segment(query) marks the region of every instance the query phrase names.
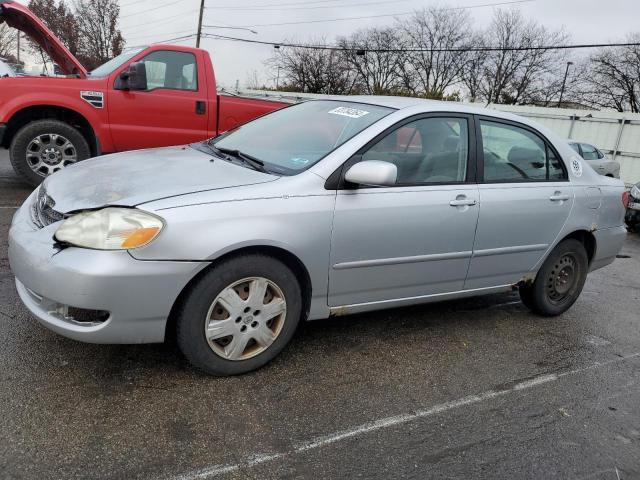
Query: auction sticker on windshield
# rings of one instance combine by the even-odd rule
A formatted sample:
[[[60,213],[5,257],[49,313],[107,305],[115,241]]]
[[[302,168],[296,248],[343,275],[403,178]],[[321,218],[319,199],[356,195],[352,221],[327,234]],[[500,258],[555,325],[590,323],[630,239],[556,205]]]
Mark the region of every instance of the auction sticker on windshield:
[[[370,113],[367,111],[346,107],[339,107],[327,112],[330,114],[345,116],[352,118],[360,118]]]

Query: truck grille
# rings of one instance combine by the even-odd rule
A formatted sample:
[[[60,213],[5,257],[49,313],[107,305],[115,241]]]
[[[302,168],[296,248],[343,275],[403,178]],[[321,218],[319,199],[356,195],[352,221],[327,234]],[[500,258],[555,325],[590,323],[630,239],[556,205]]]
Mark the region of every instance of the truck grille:
[[[31,214],[33,222],[38,228],[42,228],[62,220],[65,218],[63,214],[55,210],[54,211],[55,202],[51,197],[47,195],[44,188],[40,186],[31,208]]]

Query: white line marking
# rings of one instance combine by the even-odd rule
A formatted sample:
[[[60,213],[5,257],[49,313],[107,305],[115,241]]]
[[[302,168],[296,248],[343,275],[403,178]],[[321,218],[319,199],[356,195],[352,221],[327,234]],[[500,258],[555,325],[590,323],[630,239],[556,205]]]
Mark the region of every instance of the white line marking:
[[[545,375],[534,378],[533,379],[524,381],[514,386],[513,389],[514,391],[521,390],[531,388],[538,385],[557,380],[558,376],[555,374],[548,374],[550,375]]]
[[[547,374],[523,381],[510,388],[499,390],[492,390],[436,405],[426,409],[372,421],[350,429],[319,437],[293,446],[291,450],[286,452],[266,454],[254,454],[238,464],[216,465],[197,471],[176,476],[172,480],[199,480],[213,478],[245,468],[249,468],[292,455],[319,448],[353,437],[375,431],[407,423],[462,407],[480,403],[512,393],[536,387],[547,383],[554,382],[564,377],[569,376],[640,357],[640,352],[603,362],[597,362],[589,366],[557,374]]]
[[[18,206],[0,206],[0,209],[17,209],[21,207]]]

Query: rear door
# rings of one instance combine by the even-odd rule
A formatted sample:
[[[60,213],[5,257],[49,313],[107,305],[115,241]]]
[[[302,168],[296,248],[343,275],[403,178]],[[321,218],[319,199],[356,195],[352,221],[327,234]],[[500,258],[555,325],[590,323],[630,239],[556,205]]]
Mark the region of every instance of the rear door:
[[[116,78],[127,67],[117,70],[110,80],[111,88],[108,97],[109,120],[113,142],[118,151],[183,144],[206,139],[211,131],[210,126],[215,112],[208,112],[208,95],[206,77],[197,53],[167,49],[160,49],[151,52],[136,60],[145,64],[148,87],[147,91],[132,91],[115,89]]]
[[[469,265],[478,215],[478,190],[475,180],[475,133],[472,116],[450,114],[433,114],[395,126],[362,149],[346,166],[362,160],[376,160],[394,163],[398,169],[398,184],[388,187],[340,188],[337,193],[331,244],[331,256],[329,305],[335,306],[377,303],[457,291],[462,289]]]
[[[539,133],[525,125],[482,116],[477,122],[477,130],[479,157],[478,173],[479,181],[480,211],[473,256],[471,260],[465,289],[483,288],[517,283],[535,266],[554,242],[569,216],[574,200],[574,196],[565,167],[557,153]]]

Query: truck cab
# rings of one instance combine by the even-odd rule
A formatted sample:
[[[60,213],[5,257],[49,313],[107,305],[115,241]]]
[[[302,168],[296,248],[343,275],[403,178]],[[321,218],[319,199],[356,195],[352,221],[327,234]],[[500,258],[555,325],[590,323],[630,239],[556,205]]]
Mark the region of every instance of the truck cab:
[[[0,146],[9,149],[12,164],[17,173],[30,184],[37,185],[47,176],[69,165],[93,156],[130,150],[184,144],[204,140],[264,114],[283,107],[282,103],[257,99],[218,95],[212,59],[205,50],[181,46],[159,44],[130,48],[89,73],[60,41],[28,8],[11,0],[0,0],[0,20],[25,33],[43,49],[59,67],[64,76],[58,77],[0,77]]]

